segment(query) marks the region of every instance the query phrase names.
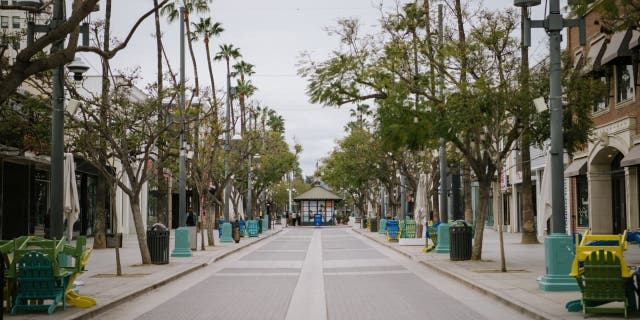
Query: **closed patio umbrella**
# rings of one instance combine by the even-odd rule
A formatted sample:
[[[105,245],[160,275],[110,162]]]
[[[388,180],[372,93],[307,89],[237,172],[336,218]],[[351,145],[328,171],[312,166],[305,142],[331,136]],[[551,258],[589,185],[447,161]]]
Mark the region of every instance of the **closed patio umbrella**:
[[[537,234],[541,237],[545,235],[544,232],[546,228],[547,221],[551,216],[552,211],[551,178],[551,160],[550,153],[547,153],[547,155],[543,175],[541,185],[541,190],[538,202],[537,227]]]
[[[426,195],[427,183],[427,176],[425,173],[421,173],[419,177],[418,187],[417,188],[415,202],[415,211],[414,218],[415,216],[416,225],[422,225],[423,219],[426,215],[427,207]]]
[[[64,153],[64,182],[63,197],[64,201],[63,205],[64,211],[64,218],[67,222],[67,231],[66,235],[68,240],[72,239],[74,223],[78,220],[80,210],[79,203],[79,198],[75,174],[75,165],[72,153]]]

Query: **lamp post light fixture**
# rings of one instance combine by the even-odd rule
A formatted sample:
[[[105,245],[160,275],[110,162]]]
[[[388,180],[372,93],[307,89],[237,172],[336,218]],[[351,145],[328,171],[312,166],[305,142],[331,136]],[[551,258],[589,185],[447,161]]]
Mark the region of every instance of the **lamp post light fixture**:
[[[225,130],[225,143],[224,147],[225,155],[225,181],[226,179],[224,195],[224,222],[221,227],[222,231],[221,242],[233,242],[232,235],[232,227],[229,220],[230,206],[231,181],[230,180],[230,165],[231,137],[231,129],[230,122],[232,98],[236,93],[237,89],[236,87],[232,87],[230,82],[231,78],[230,74],[227,74],[227,88]],[[234,134],[233,140],[239,140],[241,139]]]
[[[440,187],[439,210],[440,224],[437,231],[438,237],[438,243],[435,249],[436,253],[450,253],[450,242],[448,218],[448,211],[447,182],[446,184],[447,176],[446,143],[445,138],[440,138],[439,156],[440,166]],[[444,46],[443,32],[444,34],[443,23],[443,4],[438,4],[438,42],[440,47]],[[441,72],[439,80],[439,95],[444,97],[444,74]]]
[[[174,257],[188,257],[192,256],[191,251],[191,246],[189,240],[189,231],[186,227],[186,147],[184,119],[185,105],[185,15],[185,8],[180,6],[179,13],[180,35],[180,95],[179,99],[180,121],[179,154],[179,213],[178,211],[179,222],[178,227],[175,232],[175,243],[174,250],[171,255]]]
[[[559,0],[549,0],[549,14],[545,20],[536,20],[524,19],[523,28],[523,41],[525,46],[530,46],[530,28],[544,28],[550,36],[550,88],[549,103],[550,107],[551,153],[551,176],[552,212],[551,235],[545,238],[545,253],[546,273],[539,281],[539,288],[546,291],[574,291],[579,289],[575,278],[568,276],[571,269],[572,257],[566,257],[570,253],[565,249],[572,246],[572,238],[567,234],[565,222],[563,159],[562,97],[561,52],[561,43],[562,39],[561,32],[565,27],[579,27],[579,35],[581,46],[586,42],[584,18],[576,19],[564,19],[561,14]],[[514,5],[524,8],[541,4],[539,0],[514,0]]]
[[[64,171],[63,167],[64,149],[64,64],[53,68],[52,77],[52,100],[51,145],[50,194],[50,221],[49,237],[60,239],[63,235],[63,180]],[[54,0],[52,17],[46,25],[36,25],[36,13],[27,13],[27,46],[34,44],[36,33],[48,33],[66,21],[65,0]],[[84,73],[89,69],[80,59],[69,64],[70,71],[74,73],[74,79],[81,80]],[[42,1],[36,0],[25,1],[18,1],[18,5],[36,8],[42,7]],[[52,44],[51,50],[52,54],[63,49],[65,38]],[[88,24],[84,23],[80,28],[83,35],[83,45],[88,45]]]
[[[259,159],[261,155],[256,153],[255,155],[249,154],[248,161],[248,175],[247,204],[247,208],[248,216],[249,220],[253,220],[254,216],[253,214],[252,197],[252,158]]]

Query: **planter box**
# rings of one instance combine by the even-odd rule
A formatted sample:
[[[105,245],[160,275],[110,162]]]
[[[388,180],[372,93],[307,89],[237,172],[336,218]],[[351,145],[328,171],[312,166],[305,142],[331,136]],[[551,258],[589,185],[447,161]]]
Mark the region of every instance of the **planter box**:
[[[106,237],[106,244],[107,248],[115,248],[116,244],[116,237],[112,234],[107,234]],[[122,233],[118,233],[119,243],[119,248],[122,248]]]

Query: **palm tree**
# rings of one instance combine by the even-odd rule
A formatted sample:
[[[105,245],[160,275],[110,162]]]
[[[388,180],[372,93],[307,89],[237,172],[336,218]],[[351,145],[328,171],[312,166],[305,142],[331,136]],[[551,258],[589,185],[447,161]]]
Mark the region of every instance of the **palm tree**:
[[[230,61],[232,58],[235,59],[241,56],[239,49],[234,47],[232,44],[223,44],[219,46],[220,51],[214,56],[214,60],[218,61],[224,59],[226,63],[227,75],[227,83],[230,87],[230,80],[231,72]],[[231,119],[233,119],[233,108],[231,108]],[[228,91],[227,94],[231,94]]]
[[[185,7],[185,12],[184,16],[187,35],[191,35],[190,24],[190,12],[205,13],[209,11],[208,4],[212,2],[212,0],[182,0],[180,1],[176,0],[164,6],[161,11],[161,13],[167,16],[169,21],[172,22],[176,20],[179,16],[179,7]],[[187,37],[187,41],[190,54],[194,70],[194,76],[195,84],[194,95],[199,96],[199,83],[197,70],[197,66],[193,49],[191,37]]]
[[[255,92],[255,87],[252,86],[250,82],[245,80],[245,76],[249,76],[255,74],[254,65],[241,61],[233,65],[234,72],[232,72],[231,76],[240,76],[238,83],[238,91],[240,108],[241,118],[241,134],[244,135],[245,131],[245,125],[246,121],[245,116],[245,97],[249,96]],[[240,90],[243,86],[245,90]]]
[[[207,60],[212,92],[213,105],[215,113],[217,114],[217,102],[214,78],[213,73],[212,60],[210,54],[210,45],[209,47],[210,38],[218,36],[225,30],[221,27],[221,23],[219,22],[212,23],[211,17],[203,18],[201,17],[199,23],[191,23],[195,30],[191,34],[191,40],[198,40],[198,36],[202,36],[204,44],[205,44]]]

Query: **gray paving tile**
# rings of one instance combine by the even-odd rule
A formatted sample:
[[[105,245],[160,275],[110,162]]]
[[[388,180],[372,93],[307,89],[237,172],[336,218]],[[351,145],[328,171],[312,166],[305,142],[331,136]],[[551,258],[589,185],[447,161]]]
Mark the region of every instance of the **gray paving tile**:
[[[193,287],[177,295],[178,299],[173,303],[164,304],[138,318],[142,320],[173,319],[190,319],[194,320],[227,319],[257,320],[267,319],[280,320],[285,318],[287,308],[297,281],[297,277],[284,276],[272,277],[254,277],[212,277]],[[176,307],[176,304],[188,305],[189,307]],[[253,307],[245,307],[250,304]]]
[[[291,273],[300,272],[300,268],[224,268],[217,272],[220,273]]]
[[[401,274],[367,275],[325,275],[325,290],[327,299],[328,319],[335,319],[439,319],[484,319],[481,315],[456,301],[439,290],[429,286],[412,273],[403,273]],[[374,291],[378,294],[370,294]]]
[[[241,258],[241,260],[254,260],[252,261],[258,260],[269,261],[288,260],[292,260],[296,261],[300,260],[304,260],[306,253],[305,251],[283,251],[275,252],[271,251],[267,252],[255,251]]]
[[[388,266],[369,266],[353,267],[329,268],[325,267],[323,271],[327,273],[344,272],[359,272],[382,271],[391,271],[408,270],[402,266],[398,265],[390,265]]]
[[[358,260],[379,259],[386,257],[373,248],[369,250],[323,250],[323,260],[335,260],[358,259]]]

